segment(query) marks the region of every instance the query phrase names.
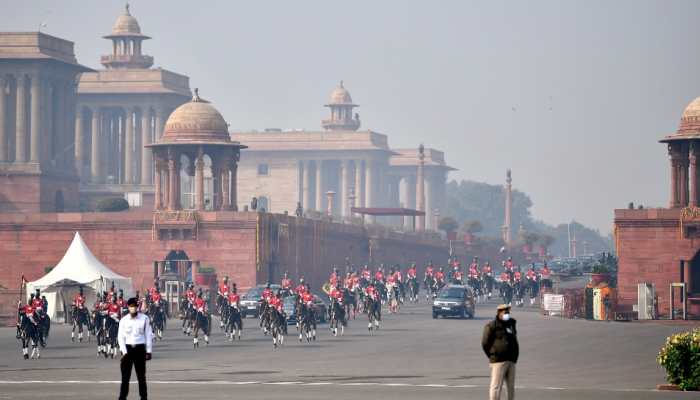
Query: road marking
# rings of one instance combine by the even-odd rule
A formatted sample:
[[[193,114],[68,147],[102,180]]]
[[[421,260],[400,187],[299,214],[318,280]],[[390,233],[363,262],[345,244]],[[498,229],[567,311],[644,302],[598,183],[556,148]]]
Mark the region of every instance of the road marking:
[[[440,389],[457,389],[488,388],[488,385],[475,385],[471,384],[463,385],[433,384],[391,383],[367,382],[356,382],[344,383],[320,381],[321,382],[307,381],[289,381],[273,382],[251,381],[230,381],[220,380],[216,381],[198,380],[153,380],[148,382],[149,384],[162,385],[272,385],[295,386],[363,386],[396,387],[406,387]],[[5,380],[0,380],[0,385],[13,385],[36,384],[54,385],[75,384],[83,385],[108,384],[120,384],[122,381],[112,380],[16,380],[11,381]],[[556,390],[565,391],[569,390],[580,391],[588,391],[592,390],[606,392],[658,392],[658,390],[652,389],[641,389],[619,388],[620,389],[602,388],[557,387],[545,386],[540,387],[530,386],[519,386],[518,384],[517,389],[538,390]],[[132,380],[131,384],[138,384]]]

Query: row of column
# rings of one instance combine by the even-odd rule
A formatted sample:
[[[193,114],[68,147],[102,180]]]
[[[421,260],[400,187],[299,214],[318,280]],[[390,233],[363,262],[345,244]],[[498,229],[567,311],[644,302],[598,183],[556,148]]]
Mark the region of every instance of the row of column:
[[[148,106],[140,107],[90,107],[84,106],[76,113],[75,136],[75,161],[77,170],[84,180],[88,180],[87,171],[83,172],[86,166],[89,165],[89,180],[94,183],[106,183],[109,175],[114,177],[113,183],[122,184],[140,184],[149,185],[153,183],[153,164],[151,151],[144,147],[162,136],[166,112],[159,108],[152,109]]]
[[[75,81],[68,79],[59,79],[54,76],[50,78],[38,73],[30,74],[4,75],[0,76],[0,162],[31,163],[40,163],[53,169],[61,169],[72,168],[72,137],[66,133],[72,131],[73,121],[66,116],[72,114],[75,107]]]
[[[179,153],[168,154],[167,160],[156,161],[155,180],[155,210],[179,210],[183,209],[181,200],[182,192],[180,174],[182,170],[180,164]],[[230,210],[237,211],[237,163],[233,160],[224,159],[212,164],[213,196],[212,210]],[[194,193],[195,197],[194,204],[194,210],[205,211],[205,168],[204,155],[200,152],[194,161]]]
[[[377,189],[375,184],[379,170],[370,160],[305,160],[300,163],[301,195],[299,200],[304,209],[325,212],[324,201],[328,190],[337,189],[335,197],[340,210],[340,215],[344,217],[350,216],[350,211],[352,207],[378,206]],[[331,171],[334,176],[337,172],[337,184],[332,184],[330,179],[324,179],[324,170]],[[312,199],[312,190],[314,195]]]
[[[700,145],[695,142],[689,141],[676,141],[678,142],[669,143],[668,148],[671,166],[670,203],[670,208],[688,207],[686,206],[697,207],[700,196],[698,182],[700,177],[697,165],[700,154]]]

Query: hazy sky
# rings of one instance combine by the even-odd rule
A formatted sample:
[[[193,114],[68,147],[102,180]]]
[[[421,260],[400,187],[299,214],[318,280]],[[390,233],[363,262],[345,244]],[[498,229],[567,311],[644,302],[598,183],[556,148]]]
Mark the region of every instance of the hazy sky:
[[[342,79],[359,107],[363,127],[388,134],[391,147],[429,146],[446,150],[447,163],[459,169],[450,176],[501,184],[507,168],[513,169],[514,186],[532,196],[535,217],[554,224],[574,219],[609,233],[615,208],[625,207],[629,200],[649,206],[667,205],[669,169],[665,147],[656,140],[676,129],[684,106],[700,94],[699,1],[397,1],[261,1],[221,1],[133,0],[130,7],[144,33],[155,38],[144,43],[144,52],[155,57],[155,65],[190,76],[191,87],[199,87],[202,95],[214,103],[234,129],[293,128],[318,129],[327,109],[322,107],[333,87]],[[42,21],[48,22],[44,32],[75,41],[79,62],[97,69],[100,55],[111,53],[111,43],[100,37],[109,33],[125,2],[102,0],[0,0],[0,30],[17,31],[36,30]]]

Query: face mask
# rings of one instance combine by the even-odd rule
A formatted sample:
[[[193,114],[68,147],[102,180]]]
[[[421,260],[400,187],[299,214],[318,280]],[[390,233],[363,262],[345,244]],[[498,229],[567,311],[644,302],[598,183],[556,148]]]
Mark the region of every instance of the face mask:
[[[128,307],[129,313],[133,315],[137,314],[137,308],[132,306],[133,307]]]
[[[503,314],[501,318],[503,322],[504,321],[508,321],[510,318],[510,314],[506,313],[504,314]]]

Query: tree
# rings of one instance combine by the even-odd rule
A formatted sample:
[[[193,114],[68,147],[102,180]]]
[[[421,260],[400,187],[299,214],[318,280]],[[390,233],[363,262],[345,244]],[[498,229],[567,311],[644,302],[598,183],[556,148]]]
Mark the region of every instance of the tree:
[[[464,232],[474,235],[472,234],[478,233],[483,231],[483,226],[480,221],[476,220],[469,220],[464,222],[462,229]]]
[[[548,234],[542,234],[540,237],[539,242],[542,247],[546,250],[547,249],[555,242],[555,238],[552,236]]]
[[[447,235],[448,234],[455,231],[459,226],[459,225],[455,219],[451,217],[444,217],[442,218],[441,218],[438,224],[438,229],[445,231]]]

